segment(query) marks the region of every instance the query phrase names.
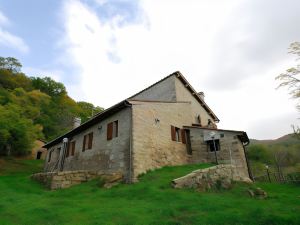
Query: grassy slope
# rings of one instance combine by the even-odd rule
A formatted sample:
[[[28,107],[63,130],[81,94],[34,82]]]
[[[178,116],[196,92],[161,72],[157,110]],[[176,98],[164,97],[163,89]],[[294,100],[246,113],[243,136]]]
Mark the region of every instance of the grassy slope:
[[[288,185],[258,184],[269,193],[270,198],[266,200],[258,200],[249,198],[246,192],[247,187],[243,185],[236,185],[231,191],[216,191],[208,193],[199,193],[192,190],[175,190],[170,187],[170,181],[191,171],[200,168],[206,167],[209,165],[191,165],[176,167],[168,167],[148,173],[141,178],[139,183],[132,185],[123,184],[108,190],[97,187],[97,181],[93,181],[64,190],[48,191],[28,178],[29,174],[37,168],[41,168],[37,161],[24,161],[16,162],[7,162],[6,168],[10,168],[0,176],[0,224],[300,224],[300,191],[299,187]],[[20,164],[23,169],[29,167],[27,174],[20,170]]]

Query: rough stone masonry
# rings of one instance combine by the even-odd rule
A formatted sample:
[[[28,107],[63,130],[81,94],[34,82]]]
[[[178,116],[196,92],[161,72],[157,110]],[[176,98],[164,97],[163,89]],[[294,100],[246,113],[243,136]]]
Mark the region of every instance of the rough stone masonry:
[[[103,187],[108,188],[109,188],[119,183],[123,180],[123,174],[119,172],[109,173],[105,173],[101,171],[90,171],[79,170],[75,171],[52,172],[41,173],[37,173],[32,175],[31,178],[43,184],[48,188],[52,190],[59,189],[68,188],[72,186],[98,178],[102,180],[104,183]]]
[[[227,164],[222,164],[208,168],[196,170],[191,173],[179,178],[173,180],[171,185],[175,188],[193,188],[202,191],[208,190],[214,187],[218,187],[218,186],[222,188],[227,189],[232,185],[232,181],[237,181],[249,183],[253,183],[248,177],[244,177],[240,176],[237,172],[237,168],[233,165]]]

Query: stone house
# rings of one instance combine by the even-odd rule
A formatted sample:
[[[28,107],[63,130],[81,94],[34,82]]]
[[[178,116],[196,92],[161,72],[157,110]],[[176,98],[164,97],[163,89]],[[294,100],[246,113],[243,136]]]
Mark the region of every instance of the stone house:
[[[46,158],[47,153],[47,149],[43,148],[44,144],[45,146],[45,141],[39,139],[35,141],[34,142],[34,146],[31,151],[31,154],[26,158],[30,159],[43,160]]]
[[[135,181],[138,175],[152,169],[168,165],[179,165],[191,163],[207,162],[230,163],[235,165],[242,176],[249,177],[245,147],[249,142],[246,132],[240,131],[218,129],[216,123],[220,121],[204,100],[204,93],[197,93],[180,72],[175,72],[147,88],[117,104],[99,113],[89,120],[65,134],[51,141],[44,146],[48,151],[44,168],[45,172],[60,171],[86,170],[112,172],[120,172],[124,174],[124,179],[128,182]]]

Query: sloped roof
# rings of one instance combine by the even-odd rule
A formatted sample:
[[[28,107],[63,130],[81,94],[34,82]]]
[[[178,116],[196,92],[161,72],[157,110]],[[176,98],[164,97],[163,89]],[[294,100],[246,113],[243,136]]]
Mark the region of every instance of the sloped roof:
[[[64,139],[62,138],[67,138],[71,137],[76,134],[84,130],[106,118],[127,107],[129,107],[132,105],[126,100],[124,100],[109,108],[97,114],[93,117],[84,123],[68,132],[64,134],[49,142],[42,147],[47,148],[48,148],[62,141]]]
[[[236,133],[237,135],[243,143],[245,143],[249,144],[250,142],[250,141],[246,132],[244,131],[233,130],[229,130],[213,128],[204,127],[196,126],[182,126],[185,128],[192,128],[206,130],[216,131],[220,131]]]
[[[79,126],[49,142],[42,147],[48,148],[60,142],[65,138],[71,137],[76,134],[82,131],[95,124],[126,107],[132,106],[131,105],[129,101],[130,101],[130,99],[143,92],[149,89],[159,83],[167,79],[172,76],[176,76],[180,80],[196,99],[201,105],[216,122],[220,121],[217,117],[204,101],[200,98],[195,90],[185,78],[179,71],[176,71],[148,87],[128,98],[97,114],[89,120]]]
[[[207,112],[213,119],[215,122],[219,122],[220,121],[218,118],[206,103],[203,99],[200,98],[198,94],[195,90],[182,74],[180,71],[177,71],[167,76],[155,83],[137,93],[127,99],[135,98],[134,97],[147,90],[167,79],[172,76],[176,76],[184,85],[196,99]]]

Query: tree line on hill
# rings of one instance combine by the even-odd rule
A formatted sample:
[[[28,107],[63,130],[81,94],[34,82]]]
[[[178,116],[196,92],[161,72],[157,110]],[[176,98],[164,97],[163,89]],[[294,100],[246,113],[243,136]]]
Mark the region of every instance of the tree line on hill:
[[[29,77],[21,71],[22,65],[17,59],[10,57],[0,57],[0,155],[25,155],[30,152],[36,139],[42,139],[48,141],[62,134],[71,129],[73,125],[73,121],[75,117],[80,117],[83,123],[87,120],[94,114],[104,110],[100,107],[96,107],[91,103],[82,101],[77,102],[68,95],[66,88],[63,83],[58,82],[48,77]]]
[[[275,140],[264,140],[260,141],[256,140],[251,140],[250,144],[247,148],[247,154],[250,161],[250,166],[254,177],[258,177],[262,175],[266,175],[266,170],[267,168],[272,172],[277,174],[282,177],[286,174],[296,173],[300,173],[300,141],[294,134],[290,134]]]

